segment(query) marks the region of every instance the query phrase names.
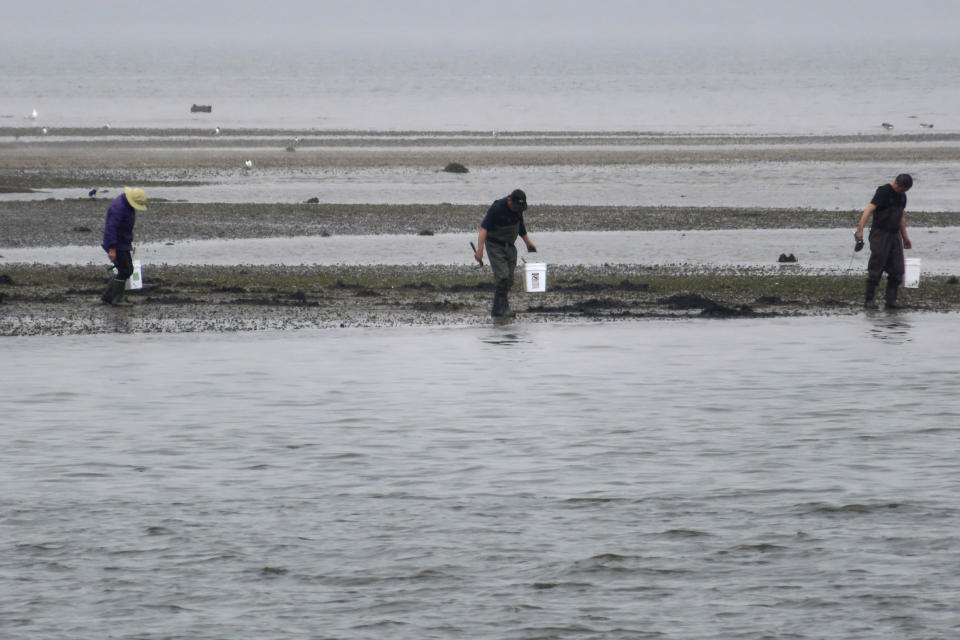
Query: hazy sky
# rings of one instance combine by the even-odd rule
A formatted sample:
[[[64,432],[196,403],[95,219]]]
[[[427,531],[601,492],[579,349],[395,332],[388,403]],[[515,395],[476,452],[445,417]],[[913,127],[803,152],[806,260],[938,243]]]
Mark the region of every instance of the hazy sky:
[[[602,42],[606,41],[708,43],[839,42],[866,47],[890,47],[912,42],[957,41],[960,30],[960,0],[411,0],[104,0],[26,0],[3,2],[0,42],[41,49],[58,43],[124,45],[139,41],[144,43],[284,45],[290,43],[387,43],[488,44],[492,49],[510,42]]]

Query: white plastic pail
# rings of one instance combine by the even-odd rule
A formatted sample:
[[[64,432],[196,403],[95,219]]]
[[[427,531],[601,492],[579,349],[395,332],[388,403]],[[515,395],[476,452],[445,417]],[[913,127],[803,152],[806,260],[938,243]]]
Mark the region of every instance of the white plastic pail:
[[[905,261],[905,273],[903,286],[907,288],[918,288],[920,279],[921,269],[921,258],[907,258]]]
[[[126,280],[125,287],[126,290],[131,290],[140,289],[143,287],[142,274],[142,266],[140,260],[132,260],[133,272],[131,276]]]
[[[530,292],[546,292],[546,275],[547,265],[544,263],[525,263],[524,268],[525,291]]]

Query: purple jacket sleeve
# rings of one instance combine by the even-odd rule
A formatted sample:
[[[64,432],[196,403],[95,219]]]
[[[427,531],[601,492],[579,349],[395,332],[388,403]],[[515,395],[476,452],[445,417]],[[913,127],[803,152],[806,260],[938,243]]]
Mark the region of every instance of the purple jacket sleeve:
[[[128,251],[132,249],[134,219],[134,209],[127,204],[125,196],[121,195],[113,201],[107,211],[104,229],[102,248],[106,251],[113,249]]]

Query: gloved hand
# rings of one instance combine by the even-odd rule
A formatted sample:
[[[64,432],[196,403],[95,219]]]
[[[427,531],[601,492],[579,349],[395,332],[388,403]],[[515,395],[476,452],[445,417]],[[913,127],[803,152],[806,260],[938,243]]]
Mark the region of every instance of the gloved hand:
[[[861,237],[860,239],[856,239],[856,241],[854,251],[857,252],[861,251],[864,247],[864,241]]]

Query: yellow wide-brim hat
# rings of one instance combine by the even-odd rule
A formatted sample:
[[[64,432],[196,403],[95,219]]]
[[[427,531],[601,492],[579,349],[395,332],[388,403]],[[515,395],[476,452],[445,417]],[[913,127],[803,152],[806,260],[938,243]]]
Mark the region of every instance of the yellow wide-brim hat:
[[[147,197],[144,189],[125,187],[125,193],[127,201],[135,210],[145,211],[147,208]]]

